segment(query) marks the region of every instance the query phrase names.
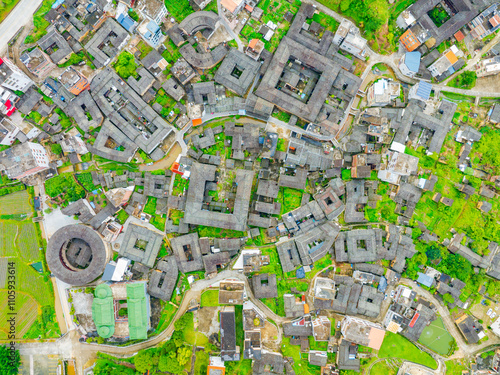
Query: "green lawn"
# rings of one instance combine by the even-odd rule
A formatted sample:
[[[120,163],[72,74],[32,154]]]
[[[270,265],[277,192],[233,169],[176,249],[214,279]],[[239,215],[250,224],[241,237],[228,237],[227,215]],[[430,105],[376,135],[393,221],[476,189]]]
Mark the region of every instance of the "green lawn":
[[[217,306],[219,305],[218,300],[219,302],[219,290],[217,289],[209,289],[205,291],[204,291],[202,295],[201,296],[201,304],[200,302],[201,307],[210,306]]]
[[[386,332],[384,341],[378,353],[378,358],[398,358],[403,359],[427,366],[433,369],[437,369],[437,362],[427,353],[423,352],[407,339],[400,335],[389,332]]]
[[[398,371],[392,367],[388,365],[385,361],[383,361],[376,363],[372,368],[369,375],[396,375]]]
[[[291,211],[299,207],[302,199],[303,191],[290,188],[286,187],[281,187],[278,196],[277,201],[281,203],[281,207],[280,214],[282,215]]]
[[[447,356],[452,354],[450,352],[454,346],[454,339],[447,331],[441,318],[440,317],[425,328],[420,337],[419,340],[420,343],[426,346],[435,352],[442,355]]]

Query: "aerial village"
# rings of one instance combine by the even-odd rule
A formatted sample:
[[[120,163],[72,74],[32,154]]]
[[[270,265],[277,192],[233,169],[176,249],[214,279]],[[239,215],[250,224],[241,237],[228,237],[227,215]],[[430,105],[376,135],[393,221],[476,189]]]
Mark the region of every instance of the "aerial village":
[[[487,0],[404,0],[393,20],[398,31],[393,54],[377,53],[359,25],[313,0],[192,0],[183,8],[184,1],[138,0],[45,0],[34,14],[33,24],[20,29],[0,60],[0,233],[0,285],[6,281],[7,259],[15,259],[30,284],[17,283],[43,314],[19,315],[21,374],[322,374],[500,374],[500,198],[500,93],[497,76],[500,71],[500,4]],[[44,338],[44,347],[22,342]],[[24,248],[25,241],[34,241],[30,252]]]

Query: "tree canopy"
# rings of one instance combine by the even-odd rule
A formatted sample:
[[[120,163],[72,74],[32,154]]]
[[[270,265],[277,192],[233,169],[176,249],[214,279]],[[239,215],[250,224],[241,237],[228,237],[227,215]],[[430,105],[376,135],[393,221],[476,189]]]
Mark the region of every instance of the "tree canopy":
[[[117,72],[122,78],[127,79],[131,76],[135,76],[136,74],[137,65],[134,57],[131,53],[127,51],[123,51],[118,57],[116,62],[114,66]]]
[[[6,375],[17,375],[20,365],[20,357],[19,350],[12,351],[6,346],[2,345],[0,348],[0,373]]]

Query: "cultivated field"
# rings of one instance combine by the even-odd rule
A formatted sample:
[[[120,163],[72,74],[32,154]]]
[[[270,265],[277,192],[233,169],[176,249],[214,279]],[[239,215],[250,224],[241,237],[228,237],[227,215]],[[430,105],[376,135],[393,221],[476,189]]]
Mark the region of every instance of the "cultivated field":
[[[31,212],[31,208],[29,200],[29,194],[25,191],[20,191],[0,197],[0,215],[6,215],[25,214]]]

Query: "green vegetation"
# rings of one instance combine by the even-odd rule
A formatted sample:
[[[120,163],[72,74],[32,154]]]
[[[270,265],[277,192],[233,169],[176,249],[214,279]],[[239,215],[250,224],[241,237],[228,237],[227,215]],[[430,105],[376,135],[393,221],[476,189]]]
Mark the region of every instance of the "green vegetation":
[[[116,216],[116,218],[119,222],[119,223],[123,225],[126,221],[128,219],[129,215],[125,210],[121,209]]]
[[[141,56],[140,54],[139,58],[141,60],[153,50],[153,47],[152,47],[148,44],[142,40],[136,45],[136,48],[141,52]],[[129,10],[133,11],[132,9]]]
[[[187,191],[189,184],[189,180],[187,179],[182,178],[182,176],[178,174],[175,174],[173,186],[172,195],[177,196],[182,195],[187,192]]]
[[[0,372],[5,375],[18,375],[19,369],[21,362],[19,350],[14,348],[12,352],[5,344],[0,347]]]
[[[288,143],[289,142],[282,138],[279,138],[277,144],[277,146],[276,151],[285,152],[286,152],[288,147],[287,145]]]
[[[75,177],[70,173],[64,173],[47,180],[45,184],[46,192],[50,197],[54,198],[58,197],[62,205],[65,206],[71,202],[77,201],[79,199],[85,197],[85,190],[75,181]]]
[[[137,22],[139,20],[139,16],[135,11],[134,9],[130,8],[128,12],[128,14],[133,20]]]
[[[179,22],[180,22],[190,14],[194,12],[189,2],[189,0],[177,0],[175,1],[170,1],[166,4],[168,10],[175,19]]]
[[[280,316],[285,316],[283,295],[290,292],[291,288],[295,287],[299,291],[303,292],[307,291],[309,284],[306,279],[299,279],[295,278],[295,273],[291,272],[287,274],[283,273],[278,254],[275,246],[269,246],[262,248],[261,247],[262,255],[268,255],[270,259],[270,264],[262,267],[259,273],[264,273],[275,274],[277,278],[278,297],[270,299],[262,299],[262,301],[267,307]]]
[[[372,368],[370,372],[371,375],[396,375],[398,371],[394,367],[389,365],[386,361],[383,361],[376,363]]]
[[[87,192],[91,192],[95,190],[97,190],[97,188],[93,183],[92,176],[90,172],[85,172],[83,173],[79,173],[75,175],[78,181],[84,188]]]
[[[20,191],[4,196],[0,198],[0,216],[7,215],[28,214],[31,210],[31,206],[30,206],[28,193],[25,191]]]
[[[482,139],[478,142],[474,143],[473,151],[471,155],[471,160],[475,160],[477,157],[477,164],[481,167],[493,174],[500,174],[500,130],[498,129],[484,128]]]
[[[451,355],[454,349],[456,344],[454,339],[444,326],[443,319],[439,317],[437,320],[433,321],[430,325],[425,328],[420,337],[419,340],[420,343],[426,346],[435,352],[441,355],[447,356]]]
[[[235,231],[237,230],[224,229],[199,225],[195,228],[198,233],[199,237],[203,237],[224,238],[236,238],[245,236],[247,232]]]
[[[290,188],[286,187],[281,187],[279,191],[277,200],[281,205],[280,215],[287,213],[299,207],[302,199],[303,191]]]
[[[445,23],[450,19],[450,17],[444,8],[439,4],[436,6],[428,12],[429,17],[430,17],[434,24],[438,27],[442,26]]]
[[[462,374],[462,371],[467,370],[468,370],[468,365],[467,367],[464,363],[463,365],[464,360],[448,360],[450,361],[445,361],[446,369],[446,375],[451,375]]]
[[[382,198],[382,199],[376,202],[376,208],[372,208],[368,206],[365,207],[365,218],[370,222],[388,222],[396,225],[398,216],[395,212],[396,207],[396,203],[390,198],[389,191],[389,184],[385,182],[380,182],[377,192]]]
[[[38,9],[36,13],[34,14],[33,19],[34,28],[32,34],[28,35],[25,40],[25,44],[33,43],[37,41],[47,33],[46,29],[51,24],[43,18],[45,14],[50,11],[51,7],[55,0],[44,0],[42,4]]]
[[[263,10],[263,15],[260,22],[250,18],[241,31],[241,35],[248,41],[255,39],[259,39],[263,41],[266,47],[270,52],[274,52],[278,46],[280,42],[287,32],[290,26],[289,22],[283,19],[284,15],[289,11],[294,14],[296,14],[300,6],[300,1],[298,0],[277,2],[279,1],[263,0],[259,3],[259,7]],[[262,35],[258,31],[261,24],[266,24],[270,21],[278,26],[270,41],[264,40]],[[316,17],[316,21],[329,28],[336,29],[337,25],[336,21],[325,15],[319,15]]]
[[[277,118],[277,119],[286,123],[288,123],[291,117],[291,114],[283,111],[281,111],[274,113],[273,111],[272,117]]]
[[[376,43],[375,39],[379,33],[383,34],[387,29],[383,27],[389,22],[389,2],[385,0],[367,0],[363,1],[349,0],[319,0],[319,2],[332,9],[339,12],[352,19],[360,28],[364,30],[364,37]],[[386,37],[390,45],[392,42],[393,34],[386,35]]]
[[[201,296],[201,301],[200,303],[201,307],[210,306],[217,306],[220,304],[218,303],[219,297],[219,290],[217,289],[209,289],[205,291],[204,291],[202,295]]]
[[[70,57],[65,63],[57,65],[61,68],[66,68],[66,67],[79,64],[80,62],[84,60],[84,54],[85,53],[81,52],[78,54],[72,53],[70,56]]]
[[[477,76],[476,72],[470,71],[465,71],[454,78],[448,82],[447,86],[459,88],[464,89],[471,89],[475,86],[476,82]]]
[[[401,335],[395,334],[387,331],[384,340],[384,341],[378,353],[379,358],[399,358],[407,360],[435,369],[437,368],[437,363],[429,354],[421,351],[412,343]]]
[[[135,61],[134,57],[131,53],[127,51],[121,52],[113,66],[118,74],[125,80],[132,76],[137,76],[136,70],[138,66]]]
[[[310,365],[308,361],[307,353],[301,353],[300,346],[290,344],[290,338],[284,337],[281,343],[281,351],[284,356],[293,358],[293,368],[296,374],[301,375],[314,375],[318,373],[318,367]]]

